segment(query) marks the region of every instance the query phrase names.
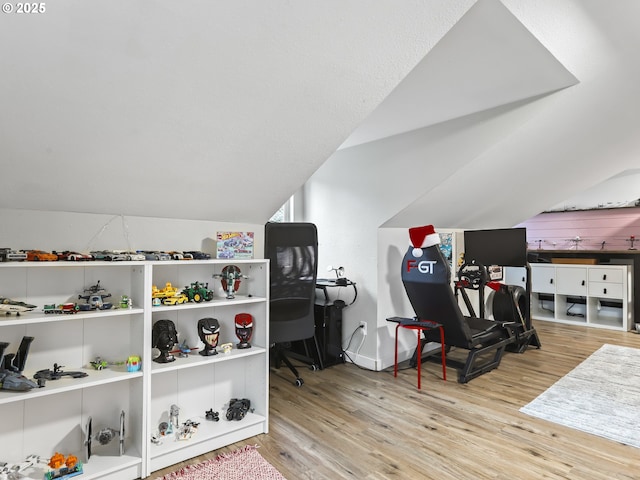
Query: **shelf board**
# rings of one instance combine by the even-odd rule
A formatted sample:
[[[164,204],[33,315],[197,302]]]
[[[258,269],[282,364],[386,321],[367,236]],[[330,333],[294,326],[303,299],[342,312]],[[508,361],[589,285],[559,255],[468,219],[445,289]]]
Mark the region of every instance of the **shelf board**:
[[[141,308],[123,309],[118,308],[114,309],[96,311],[80,312],[73,314],[45,314],[42,312],[29,312],[23,313],[19,316],[13,315],[0,316],[0,327],[5,326],[55,322],[68,321],[82,319],[91,319],[115,316],[142,314],[145,311]]]
[[[220,353],[210,356],[200,356],[197,352],[189,355],[188,357],[178,357],[176,354],[176,360],[169,363],[162,363],[152,362],[152,374],[162,373],[172,371],[189,368],[221,362],[234,360],[239,358],[262,354],[266,353],[266,349],[258,346],[252,346],[251,348],[245,349],[240,349],[234,348],[228,353]]]
[[[205,301],[197,303],[193,302],[190,302],[178,305],[161,305],[152,307],[152,313],[173,311],[185,309],[195,309],[225,306],[235,306],[244,304],[261,303],[267,301],[264,297],[241,295],[236,295],[235,299],[215,298],[209,302]]]
[[[63,377],[58,380],[48,380],[44,388],[37,388],[24,392],[20,392],[0,390],[0,404],[4,404],[31,399],[44,396],[60,394],[64,392],[96,386],[121,381],[128,381],[132,379],[142,377],[142,371],[134,372],[128,372],[114,368],[109,368],[98,371],[92,369],[81,368],[72,370],[88,373],[88,376],[80,378]],[[32,379],[35,372],[31,372],[24,375],[28,378]]]

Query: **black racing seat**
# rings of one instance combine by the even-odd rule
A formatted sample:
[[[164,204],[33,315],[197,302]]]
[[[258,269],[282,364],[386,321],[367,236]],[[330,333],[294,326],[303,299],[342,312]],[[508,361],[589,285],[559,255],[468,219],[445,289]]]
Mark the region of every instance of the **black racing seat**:
[[[452,287],[450,268],[437,243],[427,242],[426,246],[419,241],[417,247],[410,246],[402,261],[402,280],[409,299],[418,320],[428,320],[444,325],[445,348],[457,347],[468,351],[465,361],[457,360],[448,355],[446,360],[447,364],[458,368],[458,382],[464,383],[486,372],[498,367],[506,346],[514,341],[515,322],[502,322],[489,319],[463,315]],[[434,331],[426,331],[422,346],[429,342],[441,342],[438,333]],[[421,347],[420,352],[416,351],[411,364],[423,360]],[[416,244],[412,235],[412,242]]]

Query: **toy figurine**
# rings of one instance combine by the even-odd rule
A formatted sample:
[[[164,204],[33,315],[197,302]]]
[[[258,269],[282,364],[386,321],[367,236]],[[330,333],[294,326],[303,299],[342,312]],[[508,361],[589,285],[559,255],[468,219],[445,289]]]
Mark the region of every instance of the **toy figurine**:
[[[232,265],[227,265],[222,270],[221,274],[214,274],[213,276],[216,278],[221,278],[222,286],[226,293],[226,299],[235,299],[235,292],[239,289],[240,283],[240,279],[249,277],[241,274],[239,267]]]
[[[84,304],[80,304],[80,310],[84,311],[93,310],[105,310],[113,308],[113,304],[109,302],[105,302],[104,300],[111,297],[111,293],[105,293],[105,289],[101,287],[99,280],[95,285],[92,285],[84,289],[84,295],[78,295],[78,299],[83,299],[87,302]]]
[[[135,372],[140,370],[141,368],[141,360],[139,356],[133,355],[129,356],[126,362],[126,367],[128,372]]]
[[[219,339],[220,325],[218,320],[214,318],[203,318],[199,320],[197,325],[199,338],[205,345],[204,349],[199,352],[200,355],[207,356],[215,355],[218,353],[216,349]]]
[[[205,419],[211,421],[215,421],[215,422],[219,421],[219,412],[215,411],[212,410],[214,409],[210,409],[205,412]]]
[[[171,320],[159,320],[153,325],[152,332],[152,346],[160,351],[160,355],[152,360],[159,363],[165,363],[172,362],[176,359],[170,352],[172,348],[178,341],[177,333],[175,325]]]
[[[240,313],[235,316],[235,329],[237,337],[240,341],[237,346],[238,349],[244,349],[252,347],[249,342],[252,336],[253,330],[253,318],[251,314],[245,313]]]
[[[170,429],[173,431],[178,429],[179,427],[179,413],[180,409],[177,405],[173,404],[172,404],[170,408],[170,424],[172,428]]]

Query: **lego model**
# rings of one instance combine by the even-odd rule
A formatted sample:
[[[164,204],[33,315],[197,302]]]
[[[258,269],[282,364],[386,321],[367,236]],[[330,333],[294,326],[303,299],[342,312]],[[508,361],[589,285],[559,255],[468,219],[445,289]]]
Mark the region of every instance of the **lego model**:
[[[215,421],[215,422],[219,421],[219,412],[215,411],[212,410],[214,409],[210,409],[205,412],[205,419],[211,421]]]
[[[251,406],[250,400],[246,399],[238,399],[232,398],[229,402],[229,406],[226,413],[226,417],[228,421],[234,420],[238,421],[243,419],[249,411]]]
[[[199,338],[205,345],[204,349],[199,352],[200,355],[205,356],[209,356],[218,354],[216,348],[218,344],[220,328],[219,320],[207,317],[199,320],[197,326]]]
[[[92,417],[88,418],[85,435],[85,439],[86,457],[88,463],[92,453],[92,441],[95,440],[101,445],[107,445],[117,437],[119,438],[119,454],[120,456],[124,455],[125,449],[125,412],[121,410],[119,430],[109,427],[101,428],[93,437],[92,430]]]
[[[170,353],[173,346],[178,343],[177,331],[175,325],[171,320],[163,319],[164,320],[159,320],[152,326],[152,346],[160,351],[160,355],[152,360],[158,363],[166,363],[175,361],[175,357]]]
[[[23,261],[27,259],[27,253],[23,252],[16,251],[9,248],[3,247],[5,248],[0,248],[0,261],[6,262],[9,261]]]
[[[185,286],[181,293],[185,295],[189,298],[189,301],[193,301],[197,303],[204,301],[211,301],[213,298],[213,291],[208,288],[208,283],[201,283],[196,281],[190,284],[190,286]]]
[[[34,379],[38,380],[38,387],[44,387],[46,380],[58,380],[63,377],[66,376],[73,378],[83,378],[88,376],[87,372],[75,371],[66,372],[61,369],[65,367],[54,363],[53,369],[44,369],[37,371],[34,375]]]
[[[124,261],[128,258],[123,254],[117,253],[113,251],[105,250],[98,251],[92,251],[89,253],[93,256],[94,260],[111,261]]]
[[[167,253],[166,252],[154,251],[138,251],[138,253],[141,253],[145,255],[145,259],[148,260],[157,260],[164,261],[171,260],[171,256]]]
[[[40,250],[28,250],[25,252],[27,256],[26,261],[58,261],[58,256],[52,253]]]
[[[6,315],[15,314],[18,316],[22,313],[30,311],[38,307],[37,306],[23,302],[10,299],[4,297],[0,297],[0,312],[5,312]]]
[[[248,276],[241,274],[239,267],[232,265],[227,265],[222,270],[221,274],[214,274],[213,277],[216,278],[221,278],[222,286],[226,293],[226,298],[231,299],[235,298],[235,292],[239,289],[240,283],[241,278],[249,278]]]
[[[251,344],[249,342],[252,336],[253,330],[253,315],[246,313],[240,313],[235,316],[235,331],[237,336],[240,341],[237,345],[237,349],[243,349],[250,348]]]
[[[191,255],[193,259],[198,260],[207,260],[211,258],[210,254],[199,251],[185,251],[187,252],[183,252],[183,253]]]
[[[104,299],[111,297],[111,293],[104,293],[105,289],[100,286],[100,280],[96,284],[84,289],[85,295],[78,295],[78,299],[84,299],[87,303],[78,305],[81,311],[96,310],[106,310],[112,308],[113,304],[109,302],[104,302]]]
[[[172,251],[168,252],[167,252],[171,257],[174,260],[192,260],[194,259],[193,255],[188,252]]]
[[[67,261],[90,261],[94,259],[91,255],[65,250],[67,251],[58,252],[54,251],[53,253],[57,255],[58,260]]]
[[[141,368],[141,359],[139,356],[131,355],[133,356],[129,356],[126,362],[126,367],[128,372],[136,372],[140,370]]]
[[[66,479],[77,476],[83,473],[82,463],[73,455],[69,455],[65,458],[63,454],[56,452],[51,458],[48,464],[51,470],[45,473],[44,478],[45,480]]]
[[[152,298],[158,298],[162,299],[174,296],[178,294],[178,288],[174,287],[171,282],[166,282],[164,289],[158,289],[154,284],[152,287]]]
[[[5,350],[10,344],[6,342],[0,342],[0,389],[4,390],[25,392],[38,387],[38,384],[21,374],[25,366],[29,349],[34,337],[25,336],[22,339],[20,346],[15,354],[5,354]]]
[[[80,309],[79,304],[71,303],[66,303],[57,305],[53,304],[48,304],[43,306],[43,312],[46,314],[73,314],[77,313]]]
[[[23,479],[27,480],[32,477],[27,476],[25,472],[38,464],[47,464],[47,461],[39,456],[34,454],[27,456],[24,462],[12,464],[0,461],[0,480],[6,480]]]

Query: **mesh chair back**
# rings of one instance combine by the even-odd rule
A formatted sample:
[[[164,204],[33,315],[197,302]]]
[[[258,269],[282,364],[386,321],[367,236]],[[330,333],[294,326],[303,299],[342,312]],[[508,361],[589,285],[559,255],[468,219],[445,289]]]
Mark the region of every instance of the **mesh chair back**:
[[[267,223],[265,227],[265,258],[270,259],[270,342],[276,343],[307,339],[313,337],[315,328],[314,314],[315,288],[317,273],[317,231],[314,223],[294,222],[292,223]]]

